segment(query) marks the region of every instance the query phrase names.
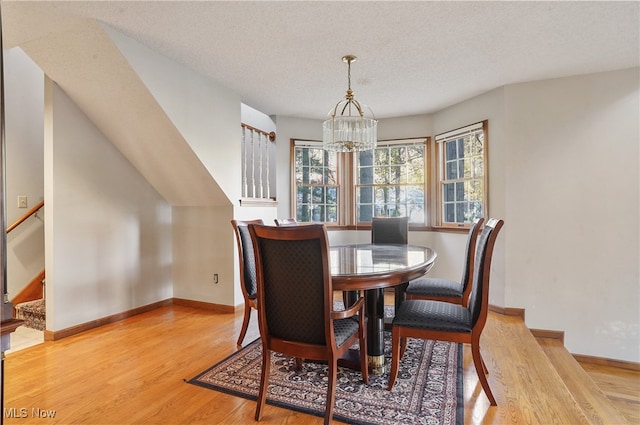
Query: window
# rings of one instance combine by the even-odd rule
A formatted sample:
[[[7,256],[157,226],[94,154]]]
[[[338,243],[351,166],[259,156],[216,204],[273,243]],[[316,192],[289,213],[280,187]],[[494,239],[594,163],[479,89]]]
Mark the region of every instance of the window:
[[[323,150],[321,141],[292,140],[293,183],[292,207],[299,222],[323,222],[330,225],[353,226],[369,223],[373,217],[388,216],[408,216],[411,225],[457,228],[467,228],[476,219],[487,215],[488,195],[487,136],[488,120],[437,135],[435,157],[430,154],[429,138],[417,138],[379,141],[375,150],[353,153],[336,153]],[[429,176],[434,177],[433,183],[429,183]]]
[[[339,225],[353,225],[363,222],[370,222],[373,216],[409,216],[411,223],[425,225],[427,138],[379,141],[376,149],[352,154],[330,152],[323,150],[321,142],[294,140],[292,149],[294,193],[292,201],[297,221],[302,222],[322,222]]]
[[[438,224],[442,226],[467,226],[474,220],[483,216],[486,212],[487,187],[486,182],[487,120],[476,124],[436,136],[436,140],[438,152]]]
[[[339,192],[337,158],[337,153],[326,151],[322,148],[322,143],[309,141],[294,141],[294,164],[295,202],[296,220],[300,222],[315,222],[338,223],[338,202]]]
[[[357,156],[357,177],[355,186],[357,222],[370,222],[373,217],[393,217],[408,216],[412,223],[425,224],[425,180],[426,166],[425,161],[426,139],[410,139],[412,140],[380,141],[375,150],[359,152]]]

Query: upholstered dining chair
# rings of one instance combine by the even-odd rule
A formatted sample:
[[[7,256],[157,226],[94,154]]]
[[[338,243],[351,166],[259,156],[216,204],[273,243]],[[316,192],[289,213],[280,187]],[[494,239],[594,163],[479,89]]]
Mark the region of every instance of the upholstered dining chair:
[[[404,353],[408,337],[424,339],[447,341],[470,344],[475,368],[484,392],[492,405],[497,405],[485,375],[484,364],[480,350],[480,338],[487,319],[491,261],[494,247],[497,236],[504,223],[502,220],[490,219],[485,225],[479,237],[475,258],[471,293],[468,306],[433,300],[406,300],[400,307],[396,313],[392,324],[392,363],[387,390],[392,390],[398,374],[400,360]]]
[[[324,423],[329,424],[332,417],[335,398],[338,359],[355,344],[359,343],[361,372],[364,383],[368,382],[368,375],[366,333],[364,314],[364,300],[360,299],[348,309],[333,311],[333,293],[329,257],[329,247],[326,229],[321,223],[312,225],[279,227],[254,225],[249,226],[256,257],[259,326],[263,350],[261,377],[255,419],[259,421],[266,398],[269,380],[271,352],[276,351],[296,358],[296,368],[303,367],[301,359],[326,361],[328,365],[328,385]]]
[[[388,244],[408,244],[408,217],[373,217],[371,227],[371,238],[373,244],[379,244],[383,243]]]
[[[244,299],[244,318],[239,337],[237,341],[237,346],[241,346],[247,331],[252,309],[257,309],[257,288],[255,262],[254,252],[248,228],[248,224],[264,224],[262,219],[245,221],[233,220],[231,222],[235,233],[237,243],[239,259],[240,280],[241,288]]]
[[[477,239],[485,219],[481,218],[472,223],[468,233],[462,276],[460,282],[434,277],[423,277],[410,281],[405,291],[406,299],[426,299],[449,302],[466,306],[471,289],[471,282],[473,274],[473,268]]]
[[[274,219],[276,226],[294,226],[298,224],[296,219],[295,218],[291,218],[279,219],[275,218],[277,219]]]
[[[372,244],[408,244],[408,225],[409,217],[373,217],[371,225],[371,240]],[[391,288],[385,289],[385,292],[394,292],[394,305],[396,309],[405,298],[405,290],[408,285],[408,281],[401,285]],[[342,299],[351,299],[354,295],[346,294]],[[387,323],[385,328],[389,328],[389,323]]]

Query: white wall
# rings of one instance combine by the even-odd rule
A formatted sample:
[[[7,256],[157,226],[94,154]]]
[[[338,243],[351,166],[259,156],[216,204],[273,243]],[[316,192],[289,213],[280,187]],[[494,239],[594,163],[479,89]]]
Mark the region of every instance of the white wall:
[[[640,129],[639,69],[626,70],[514,85],[505,89],[506,132],[508,139],[506,170],[508,178],[506,187],[507,281],[506,304],[526,308],[527,324],[532,328],[565,330],[565,346],[574,353],[640,362],[640,257],[639,198],[640,194],[639,157]]]
[[[224,305],[235,305],[235,299],[234,292],[239,292],[239,288],[234,285],[234,237],[230,222],[233,211],[232,205],[220,207],[173,207],[173,277],[174,285],[173,296],[178,298],[201,301]],[[218,273],[218,284],[214,283],[213,277],[214,273]]]
[[[67,328],[172,297],[171,208],[149,184],[96,128],[58,86],[47,79],[45,86],[44,164],[45,200],[47,206],[45,243],[47,278],[47,329],[53,331]]]
[[[105,25],[105,30],[145,85],[213,178],[212,185],[219,185],[228,199],[218,202],[217,206],[237,203],[240,197],[241,185],[237,182],[240,176],[239,167],[241,163],[240,139],[241,135],[240,122],[240,98],[237,94],[177,62],[155,52],[139,42],[120,33]]]
[[[629,70],[512,85],[494,90],[434,114],[433,121],[435,133],[441,132],[485,119],[489,119],[489,216],[504,218],[505,225],[497,242],[492,271],[490,302],[499,306],[525,308],[526,323],[531,328],[565,331],[565,344],[572,353],[640,362],[639,319],[640,282],[639,273],[639,129],[638,68]]]
[[[5,187],[6,213],[7,226],[12,224],[31,208],[44,199],[43,155],[44,75],[37,65],[19,48],[13,48],[4,52],[5,125],[6,154],[5,173],[6,183]],[[41,209],[37,218],[32,216],[7,235],[7,274],[8,290],[10,299],[16,296],[22,288],[44,269],[44,225],[43,220],[45,209]],[[17,197],[23,195],[28,197],[28,208],[18,208]]]
[[[488,137],[488,191],[489,205],[485,214],[486,218],[493,217],[506,219],[505,202],[507,177],[505,173],[506,163],[507,139],[504,133],[504,88],[498,88],[433,114],[433,136],[448,131],[485,120],[489,120]],[[510,227],[509,222],[505,220],[505,224],[496,242],[492,264],[490,293],[489,300],[491,304],[503,307],[517,307],[512,305],[508,305],[505,300],[506,287],[508,283],[505,276],[505,244]],[[452,235],[443,234],[439,237],[445,244],[451,239]],[[438,261],[442,261],[445,254],[455,252],[452,248],[439,255]],[[466,240],[457,238],[463,248]],[[460,270],[455,277],[459,279],[461,275]],[[464,248],[459,252],[464,253]],[[459,264],[462,265],[462,259]]]
[[[173,207],[173,288],[175,297],[224,305],[237,305],[244,302],[239,285],[238,269],[235,257],[235,241],[231,224],[240,203],[241,193],[241,104],[239,96],[228,89],[108,27],[105,29],[185,140],[226,195],[226,199],[216,204],[209,205],[193,204]],[[214,283],[213,274],[218,274],[218,284]],[[257,111],[249,116],[253,119],[260,115]],[[276,131],[273,123],[269,131]]]

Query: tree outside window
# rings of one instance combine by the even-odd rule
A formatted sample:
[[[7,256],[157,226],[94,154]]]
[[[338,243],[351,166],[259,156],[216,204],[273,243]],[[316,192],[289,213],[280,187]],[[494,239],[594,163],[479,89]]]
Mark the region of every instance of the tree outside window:
[[[436,136],[438,146],[439,166],[439,221],[442,226],[467,226],[476,219],[485,216],[486,194],[486,121]]]
[[[395,217],[408,216],[410,223],[425,224],[425,184],[426,164],[425,160],[426,144],[426,139],[419,139],[388,141],[380,141],[375,150],[359,152],[357,156],[356,203],[357,222],[370,222],[373,217]]]
[[[369,224],[373,217],[397,217],[408,216],[410,225],[421,227],[430,226],[438,227],[467,228],[474,220],[487,215],[487,136],[488,122],[484,121],[436,136],[437,153],[432,159],[429,153],[429,137],[379,141],[376,149],[354,153],[340,153],[325,151],[320,141],[292,140],[292,179],[294,183],[292,205],[296,220],[300,222],[321,222],[336,226],[355,226]],[[435,177],[433,185],[429,185],[428,175]],[[436,168],[429,162],[437,159]],[[434,217],[430,213],[429,206],[433,206]]]
[[[300,222],[320,222],[337,223],[339,218],[338,213],[338,200],[339,192],[337,162],[337,153],[323,150],[321,143],[296,141],[294,147],[295,204],[296,214],[296,220]]]

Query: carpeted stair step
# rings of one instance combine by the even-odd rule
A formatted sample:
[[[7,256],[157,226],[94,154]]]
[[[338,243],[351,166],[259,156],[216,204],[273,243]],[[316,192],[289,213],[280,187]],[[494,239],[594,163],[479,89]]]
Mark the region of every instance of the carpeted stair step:
[[[25,321],[23,325],[30,328],[43,331],[45,330],[46,320],[46,316],[45,299],[40,299],[38,300],[30,301],[18,304],[15,306],[16,312],[16,318]]]
[[[597,425],[614,424],[624,425],[629,423],[623,414],[617,410],[605,394],[559,340],[548,338],[537,338],[538,342],[569,390],[591,424]]]

